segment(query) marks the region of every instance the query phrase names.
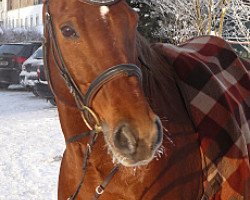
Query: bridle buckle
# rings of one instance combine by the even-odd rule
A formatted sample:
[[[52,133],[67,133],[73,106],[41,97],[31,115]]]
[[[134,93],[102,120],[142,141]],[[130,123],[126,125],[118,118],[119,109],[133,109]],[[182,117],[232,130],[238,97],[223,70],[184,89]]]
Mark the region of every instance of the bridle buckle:
[[[99,195],[103,194],[104,190],[102,186],[100,185],[96,187],[96,190],[95,190],[98,195]]]
[[[83,106],[81,102],[78,102],[82,108],[81,117],[82,115],[83,120],[86,125],[90,130],[95,130],[97,134],[98,133],[102,132],[101,124],[99,119],[96,113],[90,108],[84,105]],[[93,126],[90,122],[89,118],[90,116],[93,121]]]

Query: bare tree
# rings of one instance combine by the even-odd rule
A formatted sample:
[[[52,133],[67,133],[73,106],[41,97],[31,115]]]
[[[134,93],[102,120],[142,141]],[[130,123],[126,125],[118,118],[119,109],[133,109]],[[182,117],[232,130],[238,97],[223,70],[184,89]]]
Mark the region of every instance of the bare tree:
[[[36,30],[31,30],[33,29],[28,30],[24,29],[0,29],[2,30],[0,33],[0,43],[18,42],[23,42],[38,41],[42,41],[42,34]]]
[[[150,5],[152,10],[148,14],[152,16],[158,16],[159,27],[155,35],[160,38],[172,38],[175,43],[180,43],[192,37],[202,35],[216,35],[230,41],[237,41],[238,43],[242,43],[245,50],[249,52],[250,48],[246,44],[250,43],[250,0],[150,0],[152,1],[144,0],[138,0],[139,3]]]

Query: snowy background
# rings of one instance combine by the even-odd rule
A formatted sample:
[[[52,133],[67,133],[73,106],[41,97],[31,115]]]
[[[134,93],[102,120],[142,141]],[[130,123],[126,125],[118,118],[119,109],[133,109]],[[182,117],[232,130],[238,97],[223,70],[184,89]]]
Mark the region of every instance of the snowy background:
[[[0,200],[44,200],[46,199],[53,200],[57,199],[57,183],[61,158],[64,148],[64,141],[58,118],[57,109],[45,100],[37,98],[31,93],[24,91],[19,91],[14,88],[7,90],[0,90]]]
[[[57,113],[57,109],[43,99],[39,99],[32,94],[24,91],[17,90],[16,86],[6,90],[0,90],[0,200],[57,200],[57,183],[60,165],[60,161],[64,148],[64,141],[59,122]],[[203,35],[218,35],[229,41],[239,43],[246,52],[250,55],[250,4],[249,0],[153,0],[127,0],[140,16],[139,30],[148,40],[168,42],[178,44],[194,36]],[[0,42],[22,42],[28,40],[40,40],[42,35],[27,29],[20,30],[6,29],[0,29]]]

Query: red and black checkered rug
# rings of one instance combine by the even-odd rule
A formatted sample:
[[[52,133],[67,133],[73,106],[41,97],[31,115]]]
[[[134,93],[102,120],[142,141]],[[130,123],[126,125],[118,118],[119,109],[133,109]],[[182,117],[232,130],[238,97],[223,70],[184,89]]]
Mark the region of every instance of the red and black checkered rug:
[[[238,57],[229,44],[222,39],[212,36],[205,36],[192,39],[178,47],[168,44],[161,45],[162,52],[167,59],[171,61],[178,78],[177,82],[181,90],[182,95],[186,102],[186,106],[199,134],[203,161],[204,182],[205,196],[209,199],[237,200],[242,199],[246,200],[250,198],[250,166],[249,162],[250,154],[250,61]]]

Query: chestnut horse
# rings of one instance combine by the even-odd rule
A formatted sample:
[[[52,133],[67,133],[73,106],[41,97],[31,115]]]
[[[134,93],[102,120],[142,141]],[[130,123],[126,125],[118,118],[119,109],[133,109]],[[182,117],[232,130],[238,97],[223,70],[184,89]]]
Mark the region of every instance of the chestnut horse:
[[[185,200],[208,199],[204,192],[202,158],[198,133],[187,109],[176,80],[175,69],[170,65],[171,61],[166,58],[160,47],[150,47],[136,31],[138,17],[135,11],[123,0],[47,0],[44,4],[45,42],[45,49],[47,72],[48,78],[56,99],[60,120],[66,143],[66,149],[63,156],[59,179],[58,199],[62,200],[71,199],[80,199],[87,200],[99,198],[105,200],[141,200],[164,199]]]

